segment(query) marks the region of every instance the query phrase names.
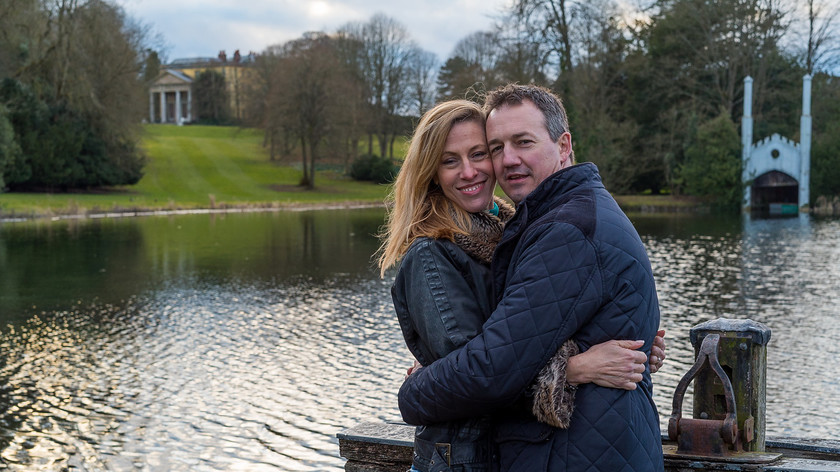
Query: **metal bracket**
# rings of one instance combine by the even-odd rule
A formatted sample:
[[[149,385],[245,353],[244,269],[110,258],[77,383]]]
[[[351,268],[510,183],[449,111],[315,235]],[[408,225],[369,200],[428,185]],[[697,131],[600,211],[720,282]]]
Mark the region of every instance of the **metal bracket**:
[[[738,431],[735,397],[731,382],[719,362],[718,353],[720,334],[709,334],[704,338],[695,363],[678,384],[673,398],[673,409],[668,428],[669,438],[678,442],[678,453],[725,457],[731,452],[743,451]],[[723,420],[682,418],[682,406],[685,393],[689,384],[705,365],[706,361],[720,379],[724,390],[726,405],[726,415]]]

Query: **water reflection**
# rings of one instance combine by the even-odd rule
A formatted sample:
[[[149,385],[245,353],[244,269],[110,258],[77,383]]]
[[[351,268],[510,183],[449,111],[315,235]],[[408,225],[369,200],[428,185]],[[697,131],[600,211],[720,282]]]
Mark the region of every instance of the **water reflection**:
[[[388,296],[391,275],[380,281],[369,261],[377,245],[372,235],[382,222],[382,210],[272,214],[208,215],[84,221],[18,223],[0,226],[0,466],[12,470],[252,470],[317,471],[342,469],[335,433],[364,420],[397,421],[396,392],[408,359]],[[665,426],[675,385],[694,360],[687,334],[692,325],[719,317],[753,318],[773,329],[768,358],[768,434],[832,438],[840,425],[840,349],[835,341],[840,330],[834,321],[840,296],[840,220],[743,220],[703,216],[632,216],[650,252],[662,309],[662,324],[669,334],[669,360],[656,378],[656,401]]]
[[[797,218],[732,220],[715,218],[691,218],[687,223],[679,218],[637,217],[634,221],[641,230],[650,254],[659,293],[663,327],[669,331],[669,360],[657,378],[656,402],[663,420],[671,413],[671,397],[678,381],[693,363],[693,352],[687,334],[692,326],[717,317],[748,318],[764,323],[773,330],[768,350],[767,401],[767,435],[774,436],[834,437],[840,422],[840,385],[836,379],[840,377],[840,349],[836,341],[840,331],[835,320],[840,300],[840,223],[836,220],[815,220],[805,214]],[[690,408],[689,394],[684,405]],[[664,218],[672,221],[657,225]]]

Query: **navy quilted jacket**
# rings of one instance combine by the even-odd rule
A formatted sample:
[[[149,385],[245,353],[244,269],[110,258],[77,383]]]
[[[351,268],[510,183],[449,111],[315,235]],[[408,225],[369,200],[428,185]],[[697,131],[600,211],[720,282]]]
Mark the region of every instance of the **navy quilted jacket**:
[[[611,339],[645,339],[644,351],[648,354],[659,323],[659,308],[651,269],[643,244],[633,226],[606,190],[593,163],[585,163],[562,170],[547,179],[518,206],[515,217],[508,224],[494,257],[493,272],[498,305],[480,333],[463,347],[409,377],[399,391],[399,406],[404,419],[409,424],[428,424],[487,414],[495,416],[497,423],[498,462],[502,470],[603,471],[659,471],[663,469],[660,428],[648,369],[636,390],[627,391],[586,384],[578,390],[570,429],[562,430],[537,422],[521,402],[534,378],[564,341],[574,336],[582,350]]]

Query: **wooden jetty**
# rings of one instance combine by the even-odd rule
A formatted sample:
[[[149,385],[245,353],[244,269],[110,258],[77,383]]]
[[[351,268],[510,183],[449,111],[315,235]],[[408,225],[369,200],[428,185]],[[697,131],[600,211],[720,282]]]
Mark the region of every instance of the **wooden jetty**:
[[[742,464],[698,458],[687,458],[679,459],[666,456],[665,467],[666,472],[729,471],[784,472],[840,472],[840,441],[836,440],[802,439],[792,438],[766,438],[766,452],[779,454],[780,458],[768,464]],[[400,423],[363,423],[338,434],[340,453],[347,461],[345,465],[345,472],[405,472],[410,468],[413,450],[414,427]],[[663,448],[676,448],[676,443],[664,435],[663,440]]]
[[[717,319],[695,326],[690,330],[690,338],[695,350],[695,363],[684,376],[675,389],[672,413],[662,443],[666,472],[714,471],[797,472],[840,472],[840,439],[765,438],[766,352],[770,337],[770,328],[750,320]],[[414,427],[400,423],[363,423],[338,434],[341,456],[347,459],[345,472],[405,472],[410,468],[412,459]],[[693,418],[682,417],[684,395],[690,382],[694,382]]]

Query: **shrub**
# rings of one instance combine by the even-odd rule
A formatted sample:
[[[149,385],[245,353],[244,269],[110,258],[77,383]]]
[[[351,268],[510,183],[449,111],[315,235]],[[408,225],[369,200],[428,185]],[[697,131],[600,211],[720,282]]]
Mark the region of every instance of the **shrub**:
[[[388,183],[393,181],[398,169],[390,158],[381,158],[375,155],[364,155],[355,159],[350,168],[350,175],[354,180],[369,181],[376,183]]]

